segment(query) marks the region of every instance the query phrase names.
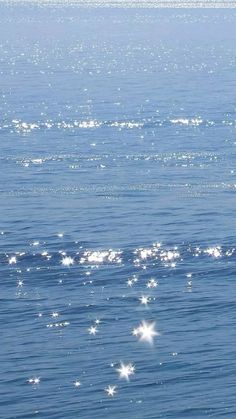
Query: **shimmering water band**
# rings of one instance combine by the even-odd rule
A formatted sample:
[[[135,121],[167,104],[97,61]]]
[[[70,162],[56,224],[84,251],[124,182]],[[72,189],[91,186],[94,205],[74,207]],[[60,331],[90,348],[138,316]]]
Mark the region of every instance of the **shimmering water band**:
[[[22,3],[20,4],[28,3],[32,3],[42,5],[51,5],[49,4],[57,5],[70,6],[70,5],[89,8],[93,7],[98,8],[102,7],[115,8],[236,8],[236,1],[213,1],[209,0],[201,1],[170,1],[166,0],[162,1],[155,0],[151,1],[139,0],[98,0],[22,0],[12,0],[8,1],[4,0],[0,0],[0,3]]]

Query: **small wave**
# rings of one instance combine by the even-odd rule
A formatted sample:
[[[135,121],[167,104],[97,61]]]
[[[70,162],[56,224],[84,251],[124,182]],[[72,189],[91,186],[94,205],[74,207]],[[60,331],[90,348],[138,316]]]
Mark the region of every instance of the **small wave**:
[[[37,121],[29,122],[18,119],[14,119],[9,122],[3,122],[0,125],[0,130],[5,130],[15,132],[19,134],[25,134],[40,130],[77,130],[75,129],[89,130],[103,128],[114,128],[119,130],[144,129],[149,129],[157,127],[164,127],[170,125],[192,127],[199,127],[204,126],[208,127],[221,125],[226,126],[236,126],[236,121],[227,119],[215,120],[204,119],[200,117],[182,117],[178,118],[175,118],[164,118],[162,119],[150,118],[139,120],[101,121],[96,119],[84,120],[77,120],[65,121],[67,120],[57,121],[50,120],[44,121]]]
[[[159,242],[155,242],[148,246],[124,249],[87,249],[79,245],[79,251],[75,251],[79,242],[74,242],[75,249],[68,255],[66,251],[52,251],[40,250],[36,253],[29,250],[9,253],[0,253],[0,263],[12,269],[19,269],[22,265],[26,265],[28,270],[29,265],[45,267],[48,263],[51,266],[61,266],[62,269],[76,269],[80,266],[82,268],[87,266],[114,265],[132,265],[136,267],[149,263],[153,266],[160,263],[165,267],[176,267],[177,264],[186,262],[193,258],[197,262],[196,257],[208,257],[212,259],[227,258],[235,256],[236,248],[232,246],[214,245],[209,246],[188,244],[177,246],[178,245],[169,246]],[[43,240],[43,246],[46,246],[46,242]]]

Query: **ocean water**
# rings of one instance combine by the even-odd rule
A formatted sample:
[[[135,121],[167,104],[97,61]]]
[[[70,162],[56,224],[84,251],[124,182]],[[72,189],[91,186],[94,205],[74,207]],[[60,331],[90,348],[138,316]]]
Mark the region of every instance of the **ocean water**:
[[[67,419],[78,418],[137,419],[236,418],[236,368],[235,363],[236,331],[235,327],[236,259],[235,220],[236,166],[235,58],[236,12],[232,9],[208,10],[86,8],[63,6],[1,3],[0,8],[0,269],[1,370],[0,391],[0,417],[4,419],[27,418]]]

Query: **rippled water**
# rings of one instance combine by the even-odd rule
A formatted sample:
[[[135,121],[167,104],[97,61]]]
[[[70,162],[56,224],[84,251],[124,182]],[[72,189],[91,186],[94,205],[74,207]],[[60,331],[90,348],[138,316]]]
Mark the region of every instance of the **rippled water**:
[[[63,7],[67,6],[71,7],[73,5],[77,7],[89,8],[93,7],[98,8],[102,7],[103,8],[146,8],[144,9],[152,8],[150,9],[159,8],[204,8],[236,8],[236,0],[168,0],[0,0],[2,2],[12,4],[20,3],[23,4],[36,4],[40,6],[48,5],[55,7]]]
[[[1,300],[0,313],[2,336],[1,347],[0,417],[5,419],[42,417],[50,419],[69,418],[130,418],[134,419],[227,417],[235,419],[235,355],[236,335],[234,330],[236,253],[235,232],[235,142],[235,12],[227,10],[146,10],[61,8],[0,4],[0,73],[1,77],[0,116],[0,180],[1,202],[0,245]]]

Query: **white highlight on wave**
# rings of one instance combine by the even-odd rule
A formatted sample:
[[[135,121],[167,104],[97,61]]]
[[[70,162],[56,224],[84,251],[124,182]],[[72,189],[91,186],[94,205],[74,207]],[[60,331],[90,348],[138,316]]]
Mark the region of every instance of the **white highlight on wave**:
[[[28,383],[34,385],[38,385],[40,382],[40,377],[36,377],[32,378],[29,378],[27,381]]]
[[[215,246],[217,247],[210,247],[205,250],[204,253],[209,254],[207,255],[211,256],[215,258],[219,258],[222,257],[222,250],[220,246]]]
[[[161,244],[159,243],[155,243],[149,248],[139,248],[134,251],[134,253],[136,257],[134,261],[135,266],[139,266],[142,262],[147,260],[150,259],[158,260],[158,259],[164,263],[165,263],[165,266],[174,267],[176,266],[176,261],[180,258],[180,254],[177,247],[173,249],[161,249]]]
[[[97,264],[106,263],[119,263],[123,262],[121,257],[122,253],[123,252],[110,249],[109,250],[99,251],[85,251],[83,255],[80,259],[80,263],[82,264],[87,262],[88,263]]]
[[[130,364],[124,364],[122,361],[120,365],[120,366],[117,370],[118,374],[119,372],[119,377],[122,378],[126,379],[128,382],[131,375],[134,375],[135,371],[135,368],[133,364],[129,363]]]
[[[125,122],[115,122],[110,124],[111,127],[126,128],[130,129],[135,128],[139,128],[143,127],[144,124],[139,122],[132,122],[129,121]]]
[[[202,124],[203,122],[204,121],[200,118],[178,118],[176,119],[172,119],[169,121],[173,124],[186,125],[194,126],[198,126]]]
[[[131,120],[131,121],[126,120],[124,121],[99,121],[95,119],[77,120],[66,121],[66,120],[59,121],[55,121],[51,120],[31,122],[23,121],[19,119],[13,119],[11,122],[0,125],[0,129],[9,129],[20,134],[26,134],[36,130],[47,130],[54,129],[65,130],[88,129],[94,129],[102,127],[108,127],[117,128],[118,130],[127,129],[139,129],[143,128],[148,121],[144,120],[138,121]],[[236,122],[235,120],[228,120],[216,121],[204,120],[200,117],[194,117],[190,118],[186,117],[179,117],[170,119],[169,118],[160,120],[158,124],[159,126],[163,126],[164,123],[170,123],[174,125],[187,126],[193,126],[191,127],[199,126],[203,124],[210,126],[217,124],[221,124],[229,126],[234,126]],[[155,121],[150,121],[155,123]]]
[[[8,261],[8,262],[10,265],[18,263],[17,262],[17,258],[14,256],[13,256],[9,258]]]
[[[113,386],[109,385],[108,387],[103,390],[107,393],[108,397],[109,396],[113,397],[117,392],[116,390],[117,386]]]
[[[54,328],[62,327],[60,328],[66,327],[70,325],[70,322],[66,321],[65,322],[55,323],[50,323],[46,325],[47,328],[51,328],[56,327]]]
[[[224,256],[229,257],[230,257],[234,254],[236,249],[234,247],[230,248],[224,250],[220,245],[216,245],[218,246],[210,246],[204,249],[204,248],[197,247],[193,249],[193,255],[196,257],[198,257],[203,254],[207,255],[213,258],[220,258]]]
[[[70,266],[74,264],[74,260],[73,258],[69,256],[65,256],[61,261],[61,264],[64,266]]]
[[[28,122],[17,119],[13,119],[9,125],[4,125],[5,128],[13,128],[16,132],[21,133],[29,133],[34,130],[45,129],[47,130],[52,129],[91,129],[98,128],[102,126],[115,127],[121,129],[126,129],[141,128],[144,124],[143,122],[125,121],[117,121],[113,122],[105,121],[99,121],[95,119],[87,120],[78,120],[53,122],[52,120],[46,121]]]
[[[155,329],[155,322],[150,322],[142,321],[140,325],[132,331],[133,336],[134,336],[138,337],[140,341],[146,342],[152,345],[154,340],[154,337],[159,335],[159,334]]]
[[[152,247],[146,248],[139,248],[134,251],[134,254],[137,255],[137,260],[136,258],[134,262],[139,262],[141,258],[141,260],[145,260],[149,258],[155,258],[155,257],[159,252],[160,246],[161,248],[161,243],[153,243]]]

